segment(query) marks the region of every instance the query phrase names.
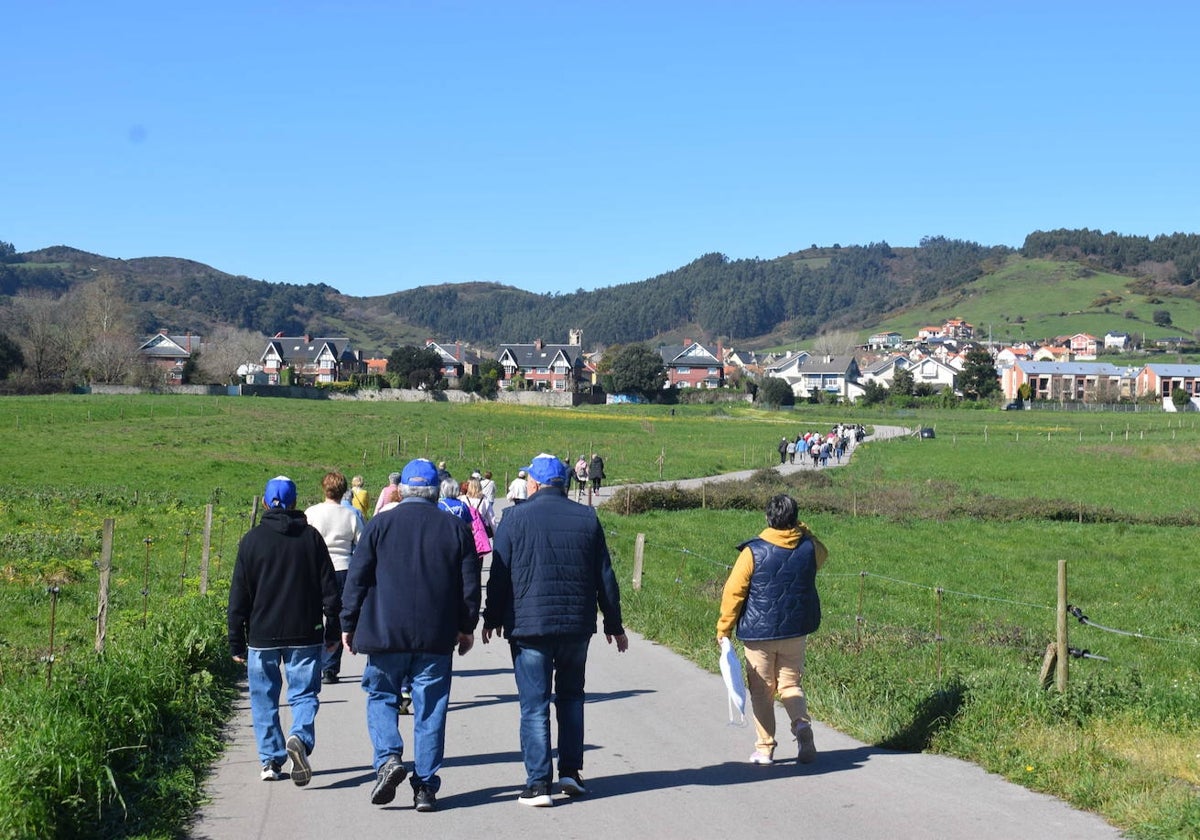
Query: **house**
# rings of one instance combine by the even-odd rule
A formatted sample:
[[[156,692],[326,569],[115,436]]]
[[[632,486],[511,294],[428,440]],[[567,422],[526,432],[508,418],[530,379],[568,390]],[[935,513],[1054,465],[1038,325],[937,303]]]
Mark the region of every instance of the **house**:
[[[501,344],[497,359],[504,371],[504,378],[500,385],[505,388],[513,388],[513,380],[519,376],[531,389],[569,392],[577,389],[586,379],[586,367],[581,345],[582,331],[571,330],[569,344],[546,344],[541,338],[530,344]]]
[[[755,351],[744,351],[726,350],[724,357],[724,370],[726,380],[738,374],[756,378],[762,377],[764,369],[764,362]]]
[[[893,331],[872,334],[868,339],[867,345],[870,350],[889,350],[901,346],[903,342],[903,338],[901,334]]]
[[[764,376],[781,379],[788,383],[795,390],[795,386],[800,380],[800,369],[810,357],[810,352],[801,350],[789,354],[773,362],[768,363],[764,368]]]
[[[269,341],[260,359],[270,385],[311,384],[341,381],[366,370],[360,354],[352,350],[349,339],[344,337],[283,336],[279,333]]]
[[[906,369],[912,364],[906,355],[896,354],[881,358],[867,366],[860,368],[859,384],[864,385],[869,381],[885,387],[890,387],[897,369]]]
[[[666,369],[667,377],[664,387],[689,388],[718,388],[724,385],[724,365],[719,357],[700,344],[686,338],[683,345],[663,346],[657,349]]]
[[[1196,401],[1200,396],[1200,365],[1172,364],[1152,364],[1145,365],[1137,374],[1137,388],[1136,393],[1140,396],[1159,396],[1165,404],[1171,401],[1171,394],[1177,388],[1184,390]]]
[[[819,393],[823,395],[849,400],[851,396],[849,384],[858,382],[860,375],[860,369],[854,356],[827,356],[811,357],[799,369],[799,379],[792,387],[793,392],[797,397],[810,398]]]
[[[1121,352],[1131,349],[1133,342],[1132,335],[1122,332],[1110,332],[1104,335],[1103,345],[1105,349],[1115,349]]]
[[[946,321],[943,325],[941,332],[943,337],[961,341],[964,340],[971,340],[974,336],[974,329],[972,325],[960,318],[953,318]]]
[[[937,338],[942,337],[942,327],[938,326],[925,326],[918,329],[917,336],[918,341],[927,341],[933,338]]]
[[[387,370],[388,358],[372,358],[365,360],[366,371],[368,375],[382,376],[386,374]]]
[[[1096,402],[1115,402],[1123,398],[1132,399],[1137,392],[1137,370],[1104,363],[1019,361],[1001,370],[1001,388],[1007,399],[1015,400],[1022,385],[1029,384],[1032,400]]]
[[[147,337],[138,348],[139,354],[152,366],[161,371],[167,384],[174,385],[182,384],[185,365],[193,355],[201,352],[202,344],[201,336],[189,334],[179,335],[171,335],[164,329],[154,335]]]
[[[1099,342],[1096,337],[1085,333],[1078,333],[1067,338],[1067,344],[1070,348],[1073,356],[1076,360],[1096,359]]]
[[[948,364],[934,357],[926,357],[915,361],[911,361],[908,368],[913,378],[914,386],[921,385],[926,385],[934,392],[939,392],[948,387],[953,389],[958,371]]]
[[[1032,361],[1033,351],[1028,345],[1019,344],[1004,348],[994,355],[995,363],[1000,367],[1009,366],[1019,360]]]
[[[1032,360],[1038,362],[1045,362],[1068,363],[1072,361],[1072,356],[1070,346],[1056,345],[1043,345],[1037,348],[1033,353]]]
[[[461,342],[455,342],[454,348],[449,348],[432,340],[428,340],[425,345],[425,349],[437,351],[442,361],[440,372],[442,377],[446,379],[450,388],[457,388],[464,376],[477,374],[479,369],[479,358],[475,355],[464,351]]]

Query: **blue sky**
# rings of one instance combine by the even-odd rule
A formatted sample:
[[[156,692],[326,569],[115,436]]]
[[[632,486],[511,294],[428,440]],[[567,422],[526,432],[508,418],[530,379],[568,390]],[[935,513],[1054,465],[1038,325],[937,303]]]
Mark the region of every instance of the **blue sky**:
[[[112,257],[175,256],[270,282],[323,282],[362,297],[445,282],[494,281],[537,292],[569,292],[641,281],[718,250],[732,258],[774,257],[818,243],[915,245],[926,235],[1018,246],[1031,230],[1084,227],[1137,235],[1199,231],[1200,198],[1200,4],[1180,2],[751,2],[520,2],[253,2],[22,2],[1,0],[0,237],[22,251],[63,244]]]

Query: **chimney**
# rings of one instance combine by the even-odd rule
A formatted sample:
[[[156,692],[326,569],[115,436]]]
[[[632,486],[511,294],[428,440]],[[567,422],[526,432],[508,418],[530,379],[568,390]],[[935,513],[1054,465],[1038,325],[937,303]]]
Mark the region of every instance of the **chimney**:
[[[535,340],[534,346],[536,350],[540,351],[544,349],[544,343],[543,339],[539,338]]]
[[[458,361],[462,361],[462,356],[461,341],[456,341],[455,348],[455,359]]]

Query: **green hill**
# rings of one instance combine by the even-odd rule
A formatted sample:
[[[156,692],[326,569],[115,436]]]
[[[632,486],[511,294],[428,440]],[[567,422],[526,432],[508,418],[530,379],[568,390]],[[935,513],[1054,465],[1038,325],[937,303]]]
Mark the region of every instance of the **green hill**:
[[[960,317],[974,325],[978,337],[1011,343],[1085,332],[1101,338],[1108,332],[1124,332],[1148,339],[1170,336],[1191,337],[1200,327],[1200,303],[1191,297],[1156,288],[1143,277],[1137,278],[1093,268],[1073,260],[1029,259],[1014,255],[995,271],[945,293],[925,303],[882,319],[877,331],[896,331],[910,337],[925,325],[939,325],[949,318]],[[1155,312],[1168,311],[1172,324],[1164,326],[1154,323]]]

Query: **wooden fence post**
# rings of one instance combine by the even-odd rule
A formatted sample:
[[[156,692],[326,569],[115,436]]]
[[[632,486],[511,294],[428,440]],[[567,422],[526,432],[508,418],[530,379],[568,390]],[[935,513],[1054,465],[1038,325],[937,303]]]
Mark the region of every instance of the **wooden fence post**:
[[[1060,559],[1058,563],[1057,584],[1057,624],[1056,641],[1057,645],[1056,682],[1057,690],[1061,693],[1066,693],[1068,682],[1068,656],[1067,605],[1067,563],[1066,559]]]
[[[114,519],[108,517],[103,523],[101,555],[99,563],[99,579],[98,602],[96,620],[97,621],[95,647],[96,653],[102,653],[105,645],[109,592],[114,525]]]
[[[213,516],[213,504],[206,504],[203,534],[202,553],[200,564],[200,595],[206,595],[208,590],[209,570],[211,543],[211,535]]]
[[[641,588],[644,558],[644,551],[645,533],[638,533],[635,540],[633,577],[632,581],[634,590],[640,590]]]

